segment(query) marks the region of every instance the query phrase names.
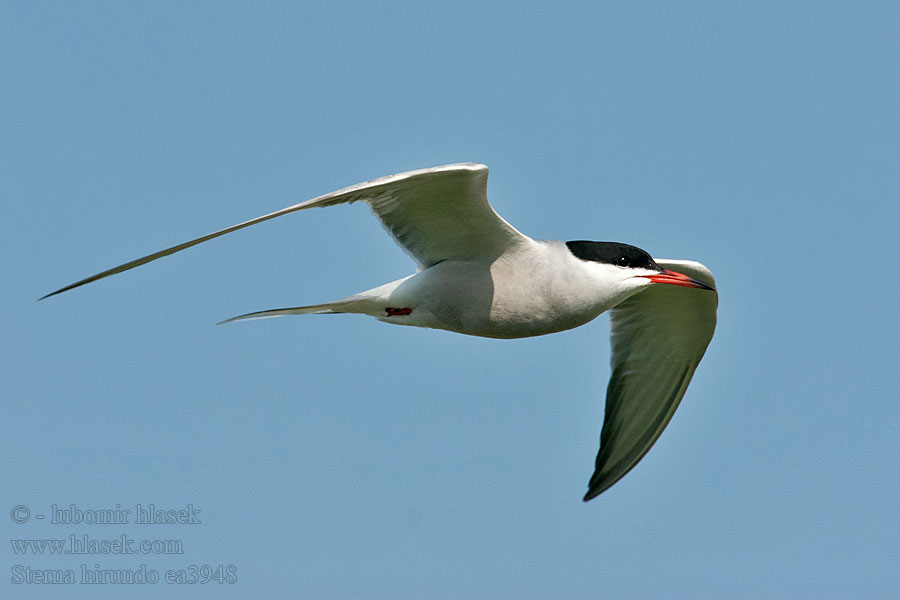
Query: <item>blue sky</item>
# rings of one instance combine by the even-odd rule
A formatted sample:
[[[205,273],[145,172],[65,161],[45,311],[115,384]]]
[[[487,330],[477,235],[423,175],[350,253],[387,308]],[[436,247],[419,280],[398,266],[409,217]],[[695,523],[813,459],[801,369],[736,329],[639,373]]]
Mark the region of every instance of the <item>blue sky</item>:
[[[3,276],[0,364],[5,418],[0,423],[3,516],[20,504],[33,514],[26,524],[3,517],[3,539],[48,539],[79,535],[181,540],[184,555],[86,556],[18,555],[6,547],[0,593],[5,597],[629,598],[890,597],[900,588],[900,423],[896,260],[900,197],[900,9],[896,3],[573,3],[564,8],[507,3],[315,3],[6,3],[0,8],[2,236]],[[251,228],[108,280],[37,303],[36,298],[79,278],[158,249],[335,189],[386,174],[464,160],[490,165],[489,197],[499,213],[532,238],[626,241],[662,257],[700,259],[715,273],[720,291],[719,328],[680,409],[656,446],[626,478],[588,505],[581,502],[596,452],[608,372],[608,325],[604,317],[575,331],[513,342],[388,326],[368,318],[311,316],[215,326],[216,321],[244,312],[334,299],[406,275],[415,268],[361,205],[304,212]],[[234,584],[115,586],[13,584],[12,568],[77,569],[81,563],[114,569],[236,565]],[[55,505],[93,509],[150,504],[202,510],[199,525],[55,525],[34,519]]]

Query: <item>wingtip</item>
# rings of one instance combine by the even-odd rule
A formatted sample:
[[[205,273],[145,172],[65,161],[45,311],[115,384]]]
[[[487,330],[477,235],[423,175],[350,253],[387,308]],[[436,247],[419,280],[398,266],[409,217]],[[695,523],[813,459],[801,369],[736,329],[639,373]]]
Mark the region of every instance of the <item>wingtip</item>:
[[[257,313],[250,313],[236,316],[217,322],[216,325],[222,325],[240,321],[244,321],[267,318],[265,317],[267,316],[260,313],[271,312],[269,311],[261,311]]]
[[[585,503],[604,493],[619,481],[621,480],[625,473],[623,473],[616,477],[610,477],[608,472],[602,476],[600,474],[600,469],[598,469],[591,478],[588,484],[588,490],[583,499]]]
[[[84,279],[78,281],[63,287],[45,295],[38,299],[38,301],[72,290],[102,278],[106,276],[108,272],[104,272],[94,276]]]
[[[596,487],[591,487],[588,491],[583,498],[583,502],[588,502],[593,499],[600,495],[605,489],[600,488]]]
[[[38,303],[39,302],[45,299],[63,292],[68,288],[63,288],[58,290],[57,290],[47,294],[37,299]]]

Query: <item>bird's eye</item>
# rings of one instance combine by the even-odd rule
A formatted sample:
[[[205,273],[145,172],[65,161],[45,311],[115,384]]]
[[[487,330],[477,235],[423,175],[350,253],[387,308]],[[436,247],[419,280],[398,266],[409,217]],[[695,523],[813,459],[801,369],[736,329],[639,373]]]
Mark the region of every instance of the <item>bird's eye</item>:
[[[617,259],[616,264],[621,267],[629,267],[630,263],[629,259],[623,256]]]

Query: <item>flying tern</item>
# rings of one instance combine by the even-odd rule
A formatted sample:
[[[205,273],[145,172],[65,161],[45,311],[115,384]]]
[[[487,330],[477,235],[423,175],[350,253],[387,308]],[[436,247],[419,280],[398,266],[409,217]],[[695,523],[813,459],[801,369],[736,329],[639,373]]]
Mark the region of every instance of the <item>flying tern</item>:
[[[354,313],[369,315],[387,323],[447,330],[469,335],[496,338],[518,338],[548,334],[578,327],[609,310],[611,331],[611,368],[599,449],[585,502],[610,488],[642,459],[670,421],[713,335],[718,299],[713,277],[706,267],[695,261],[655,259],[636,246],[612,242],[535,240],[521,233],[492,210],[486,195],[488,168],[482,164],[462,163],[404,172],[351,186],[244,222],[143,257],[86,278],[48,294],[45,298],[141,265],[242,228],[300,210],[364,201],[398,244],[418,263],[414,274],[332,302],[256,312],[233,317],[224,322],[299,314]]]

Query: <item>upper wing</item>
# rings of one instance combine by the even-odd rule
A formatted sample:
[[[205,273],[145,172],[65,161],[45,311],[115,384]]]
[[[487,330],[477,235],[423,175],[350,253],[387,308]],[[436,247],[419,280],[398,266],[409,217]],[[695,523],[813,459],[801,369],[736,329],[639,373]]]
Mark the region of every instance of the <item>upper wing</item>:
[[[604,421],[595,471],[590,481],[585,501],[592,499],[613,485],[638,463],[660,436],[679,404],[715,330],[718,292],[665,285],[652,285],[613,308],[610,313],[612,356],[612,375],[608,386]],[[660,266],[688,275],[714,286],[715,282],[709,270],[701,264],[693,261],[655,260]]]
[[[463,163],[411,171],[384,177],[352,186],[282,209],[151,254],[78,281],[46,295],[42,299],[136,267],[231,232],[280,216],[309,208],[361,201],[366,202],[391,235],[417,262],[420,268],[425,268],[443,260],[456,259],[494,258],[511,245],[526,238],[493,211],[487,200],[486,191],[488,167],[473,163]]]
[[[444,260],[492,260],[512,245],[528,239],[497,214],[489,204],[486,193],[488,169],[484,164],[464,163],[410,172],[361,185],[364,199],[391,235],[406,252],[416,260],[421,268],[426,268]],[[351,187],[346,192],[355,193]]]

